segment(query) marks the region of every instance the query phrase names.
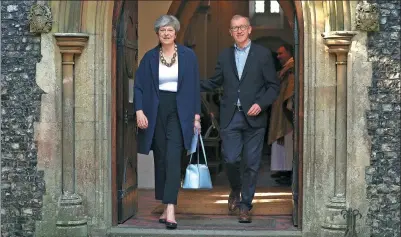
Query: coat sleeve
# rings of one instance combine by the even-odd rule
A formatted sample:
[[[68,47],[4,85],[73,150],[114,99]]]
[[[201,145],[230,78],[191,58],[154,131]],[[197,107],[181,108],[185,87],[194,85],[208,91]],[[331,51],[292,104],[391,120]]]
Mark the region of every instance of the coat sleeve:
[[[145,79],[146,75],[145,70],[146,72],[145,66],[146,68],[146,64],[147,58],[145,54],[145,57],[143,57],[138,68],[136,72],[134,84],[134,111],[143,110],[143,86]]]
[[[221,54],[216,65],[214,75],[210,78],[207,80],[201,80],[200,85],[201,92],[210,92],[222,86],[224,81],[223,71],[222,66],[222,56]]]
[[[264,82],[265,87],[266,89],[264,94],[257,99],[255,103],[259,105],[260,106],[262,110],[266,110],[275,100],[278,95],[280,85],[276,74],[272,56],[271,52],[268,49],[267,52],[263,57],[264,59],[262,67],[262,71]]]
[[[197,57],[194,52],[193,54],[194,58],[194,69],[195,87],[195,113],[199,115],[201,114],[201,107],[200,90],[200,79],[199,66],[197,58]]]
[[[287,87],[285,88],[284,95],[284,99],[285,101],[291,98],[294,94],[295,89],[294,91],[295,86],[294,81],[295,83],[295,77],[293,71],[294,70],[292,70],[288,72],[287,79]]]

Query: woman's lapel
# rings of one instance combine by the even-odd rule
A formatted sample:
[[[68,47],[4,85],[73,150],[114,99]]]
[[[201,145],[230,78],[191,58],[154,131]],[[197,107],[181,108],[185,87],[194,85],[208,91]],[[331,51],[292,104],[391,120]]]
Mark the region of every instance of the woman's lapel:
[[[160,47],[158,46],[159,47],[155,47],[152,52],[151,64],[152,78],[153,83],[158,96],[159,96],[159,53]]]
[[[183,78],[185,70],[187,58],[186,60],[185,55],[185,50],[183,45],[177,44],[178,58],[178,81],[177,90],[178,92],[182,83]]]

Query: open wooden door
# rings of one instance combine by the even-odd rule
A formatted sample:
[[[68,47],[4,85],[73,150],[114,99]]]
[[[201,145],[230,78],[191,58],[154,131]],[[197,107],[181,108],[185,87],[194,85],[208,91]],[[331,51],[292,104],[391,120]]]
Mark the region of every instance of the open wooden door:
[[[138,205],[137,192],[137,161],[136,138],[136,125],[133,101],[133,86],[134,78],[137,66],[138,45],[137,41],[138,37],[137,32],[137,10],[138,2],[125,0],[121,2],[122,6],[119,15],[119,19],[116,32],[117,36],[116,42],[117,46],[116,61],[116,107],[117,113],[116,130],[116,147],[117,177],[118,223],[122,223],[136,214]]]
[[[295,79],[294,108],[294,114],[293,112],[294,120],[294,128],[293,139],[294,143],[293,144],[294,148],[293,159],[293,166],[292,187],[293,205],[293,209],[292,218],[294,226],[299,226],[299,202],[298,204],[299,196],[299,177],[300,179],[299,170],[299,138],[299,93],[300,89],[299,72],[299,59],[300,61],[299,54],[299,33],[297,17],[296,12],[294,12],[294,19],[293,17],[294,23],[293,27],[294,37],[294,63],[295,61],[294,70]]]

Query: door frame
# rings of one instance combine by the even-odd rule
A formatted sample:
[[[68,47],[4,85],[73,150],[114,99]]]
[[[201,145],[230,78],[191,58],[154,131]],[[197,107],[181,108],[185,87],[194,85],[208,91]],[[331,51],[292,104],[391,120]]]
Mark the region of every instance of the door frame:
[[[295,6],[295,11],[297,19],[298,27],[298,44],[299,42],[298,51],[298,61],[297,65],[298,69],[298,83],[299,95],[297,99],[299,108],[297,116],[298,126],[298,135],[297,139],[298,143],[296,148],[298,152],[298,220],[299,224],[297,228],[302,229],[303,217],[303,159],[304,150],[303,148],[304,142],[304,46],[304,23],[302,3],[301,1],[292,0]],[[280,4],[287,2],[285,1],[279,1]]]
[[[118,205],[117,174],[117,133],[116,129],[117,123],[117,116],[116,109],[117,97],[116,93],[117,85],[117,74],[116,70],[117,54],[117,29],[119,22],[119,18],[123,4],[122,0],[114,0],[114,3],[112,19],[112,36],[111,59],[111,144],[111,178],[112,218],[112,225],[114,226],[118,225]],[[293,1],[298,22],[299,44],[299,61],[298,65],[299,71],[299,97],[297,98],[299,106],[298,121],[298,142],[297,146],[298,156],[298,182],[299,186],[298,195],[298,217],[299,223],[298,228],[302,229],[303,197],[303,155],[304,133],[304,21],[302,7],[302,2],[298,1]],[[184,31],[188,26],[192,16],[201,1],[173,1],[167,14],[177,15],[181,24],[181,39],[184,35]],[[190,10],[187,14],[182,14],[186,4],[188,4]],[[286,7],[286,4],[291,4],[290,2],[279,0],[281,6]]]
[[[292,19],[294,14],[293,9],[295,9],[298,25],[298,61],[297,65],[298,79],[298,90],[298,98],[296,98],[298,105],[298,114],[296,115],[298,123],[297,130],[296,146],[294,149],[298,154],[298,225],[298,229],[302,229],[303,199],[303,155],[304,133],[304,23],[302,2],[293,0],[294,1],[278,0],[279,3],[282,9],[292,9],[288,13],[287,18]],[[173,1],[168,11],[168,14],[175,15],[180,21],[181,29],[177,36],[177,41],[182,42],[185,32],[189,25],[192,17],[201,2],[202,1]]]
[[[112,57],[111,64],[111,124],[111,175],[111,183],[112,211],[112,225],[117,227],[118,223],[118,198],[117,159],[117,34],[120,17],[123,5],[123,0],[114,0],[114,5],[112,19],[112,42],[111,53]]]

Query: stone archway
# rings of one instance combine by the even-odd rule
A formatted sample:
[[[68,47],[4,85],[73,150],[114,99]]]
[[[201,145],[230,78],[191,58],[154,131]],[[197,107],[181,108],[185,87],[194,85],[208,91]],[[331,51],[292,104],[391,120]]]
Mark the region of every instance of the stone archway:
[[[303,142],[299,144],[302,152],[303,175],[301,181],[303,185],[303,219],[302,230],[303,236],[343,236],[345,220],[337,213],[343,206],[359,209],[365,219],[368,205],[366,199],[365,178],[365,166],[369,165],[370,154],[368,140],[357,141],[357,137],[366,137],[366,122],[361,119],[368,107],[367,102],[367,90],[359,85],[369,85],[371,78],[371,67],[366,55],[366,33],[358,32],[351,40],[349,36],[353,35],[355,10],[357,2],[344,1],[342,5],[334,5],[339,3],[320,1],[295,1],[298,20],[303,23],[300,53],[303,57],[302,78],[303,99],[300,104],[304,123],[300,128]],[[50,1],[54,21],[52,32],[41,36],[43,60],[37,65],[37,84],[46,92],[41,101],[41,121],[35,125],[35,132],[38,143],[38,168],[45,171],[46,193],[44,198],[42,221],[37,222],[37,235],[42,237],[54,232],[58,198],[60,194],[62,169],[61,164],[61,138],[50,134],[61,134],[60,118],[61,57],[53,33],[84,33],[89,36],[88,42],[81,55],[74,59],[76,87],[75,94],[77,101],[75,119],[76,132],[75,137],[76,191],[82,198],[87,216],[87,224],[90,233],[101,233],[113,226],[113,194],[111,188],[113,180],[111,168],[115,161],[115,132],[113,128],[113,94],[112,69],[115,65],[112,55],[112,24],[114,4],[119,4],[112,1]],[[344,135],[344,130],[336,131],[336,112],[345,108],[336,106],[345,104],[347,128],[345,135],[347,139],[345,154],[343,147],[336,147],[335,138]],[[336,71],[347,78],[348,90],[345,94],[348,101],[336,101],[337,82]],[[364,219],[359,222],[358,229],[361,236],[367,236],[368,229]],[[343,200],[333,199],[338,189],[347,191]],[[336,60],[335,52],[345,52],[350,51]]]

